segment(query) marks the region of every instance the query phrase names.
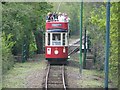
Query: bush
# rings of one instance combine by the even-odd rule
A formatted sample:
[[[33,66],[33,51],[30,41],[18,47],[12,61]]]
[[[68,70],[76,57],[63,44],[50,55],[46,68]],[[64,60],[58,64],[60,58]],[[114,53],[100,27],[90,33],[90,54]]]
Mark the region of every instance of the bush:
[[[16,43],[15,42],[11,42],[10,40],[12,36],[11,34],[10,34],[6,36],[5,35],[3,32],[2,37],[2,72],[4,73],[11,68],[14,64],[15,59],[14,58],[12,54],[11,55],[11,50],[12,46]]]

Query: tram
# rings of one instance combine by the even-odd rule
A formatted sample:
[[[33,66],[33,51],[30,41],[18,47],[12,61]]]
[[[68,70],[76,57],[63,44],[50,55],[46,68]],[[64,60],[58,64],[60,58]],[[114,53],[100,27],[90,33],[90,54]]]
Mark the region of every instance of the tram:
[[[48,59],[48,62],[56,62],[60,63],[64,62],[63,63],[67,61],[68,57],[68,22],[50,21],[52,22],[46,22],[46,26],[45,41],[45,57],[47,61]]]

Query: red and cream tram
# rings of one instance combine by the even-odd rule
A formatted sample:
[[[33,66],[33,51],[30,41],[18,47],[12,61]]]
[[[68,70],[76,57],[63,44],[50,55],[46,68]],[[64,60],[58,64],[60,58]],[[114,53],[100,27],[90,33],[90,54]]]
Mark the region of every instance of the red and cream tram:
[[[53,62],[55,61],[60,62],[66,61],[68,58],[68,22],[50,21],[52,22],[46,22],[46,26],[45,41],[45,56],[46,60]]]

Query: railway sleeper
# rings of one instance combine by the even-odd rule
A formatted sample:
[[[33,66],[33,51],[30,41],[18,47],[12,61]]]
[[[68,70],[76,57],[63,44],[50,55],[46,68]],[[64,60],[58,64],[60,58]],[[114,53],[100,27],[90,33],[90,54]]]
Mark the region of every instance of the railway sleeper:
[[[59,70],[50,70],[50,73],[53,74],[61,74],[61,71]]]
[[[61,74],[61,71],[55,70],[57,71],[50,71],[50,74],[54,75],[52,74],[58,74],[56,75]]]
[[[62,84],[64,82],[60,81],[48,81],[49,84]]]
[[[55,71],[60,72],[61,68],[57,69],[51,69],[51,72],[57,72]]]
[[[52,78],[47,81],[62,81],[62,78]]]
[[[63,76],[61,75],[49,75],[50,79],[52,77],[58,78]]]
[[[48,88],[64,88],[63,85],[64,84],[48,84]]]

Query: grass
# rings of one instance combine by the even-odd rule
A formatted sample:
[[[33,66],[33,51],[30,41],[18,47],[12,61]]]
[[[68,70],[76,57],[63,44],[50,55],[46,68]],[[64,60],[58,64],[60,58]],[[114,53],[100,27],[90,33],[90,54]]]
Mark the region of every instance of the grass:
[[[2,89],[2,79],[0,82],[0,90]]]
[[[94,70],[87,70],[83,69],[83,73],[82,78],[80,81],[77,82],[83,87],[81,88],[99,88],[104,87],[104,81],[103,83],[104,79],[102,78],[103,76],[103,72],[99,73],[101,72]]]
[[[95,70],[95,69],[92,70],[82,69],[82,77],[80,79],[76,80],[76,82],[80,88],[104,88],[104,71]],[[79,73],[79,53],[75,53],[77,54],[72,55],[70,59],[70,61],[71,61],[76,64],[74,65],[78,67],[73,69],[70,67],[68,67],[76,72],[74,73]],[[112,82],[110,83],[109,84],[109,88],[115,88],[115,87]]]
[[[36,71],[34,70],[39,70],[44,69],[44,68],[46,64],[43,64],[42,62],[44,59],[44,55],[40,55],[36,57],[38,58],[36,59],[35,57],[31,59],[33,61],[22,63],[16,63],[12,69],[7,72],[7,73],[3,75],[3,79],[2,86],[4,88],[26,88],[26,78],[29,74],[30,73]],[[78,79],[73,82],[78,84],[78,86],[82,86],[79,88],[83,87],[81,88],[97,88],[104,87],[104,72],[102,71],[93,70],[89,70],[83,69],[82,78]],[[78,56],[79,56],[77,52],[75,55],[74,53],[73,57],[72,55],[70,61],[74,61],[77,62],[73,65],[75,65],[74,67],[76,68],[70,67],[69,67],[71,71],[74,71],[74,73],[79,73],[79,68],[75,66],[79,65],[79,60]],[[109,87],[112,87],[112,83],[111,84],[110,82]],[[73,77],[76,78],[76,77],[77,76]]]
[[[102,71],[93,70],[89,70],[83,69],[83,72],[82,79],[77,81],[82,87],[83,88],[104,88],[104,79],[105,81],[104,76],[104,72]],[[114,83],[108,83],[108,87],[111,88],[117,88],[112,84]]]
[[[26,88],[26,83],[25,85],[26,81],[26,78],[29,74],[30,73],[34,72],[36,70],[40,70],[44,68],[45,66],[46,65],[42,63],[42,57],[41,60],[37,61],[38,62],[35,61],[34,63],[33,61],[22,63],[16,63],[13,68],[3,75],[2,89],[3,88]]]
[[[2,46],[0,42],[0,90],[2,89]],[[1,43],[1,39],[0,37],[0,41]]]

